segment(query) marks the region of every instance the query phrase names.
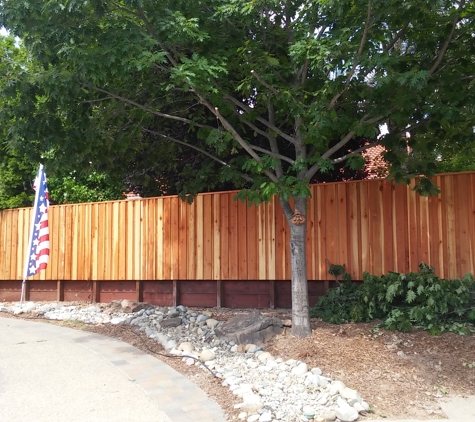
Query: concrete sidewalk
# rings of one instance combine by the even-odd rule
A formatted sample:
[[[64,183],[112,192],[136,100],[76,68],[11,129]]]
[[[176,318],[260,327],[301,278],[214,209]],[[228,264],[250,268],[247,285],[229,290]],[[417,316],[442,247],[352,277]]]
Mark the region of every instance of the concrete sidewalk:
[[[104,336],[57,326],[51,324],[0,317],[0,421],[69,422],[186,422],[226,422],[223,410],[196,385],[161,361],[123,342]]]
[[[408,419],[398,420],[386,418],[368,421],[369,422],[445,422],[475,422],[475,396],[469,396],[467,397],[447,397],[440,400],[439,402],[448,419],[436,419],[424,420]]]

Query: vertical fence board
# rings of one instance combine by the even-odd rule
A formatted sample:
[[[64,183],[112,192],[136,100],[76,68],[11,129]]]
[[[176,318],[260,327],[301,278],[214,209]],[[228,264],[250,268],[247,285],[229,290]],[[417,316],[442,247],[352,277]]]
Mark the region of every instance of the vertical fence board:
[[[179,226],[178,228],[179,220],[179,212],[178,205],[179,198],[173,197],[170,202],[170,246],[171,276],[170,274],[171,279],[175,280],[179,278]]]
[[[196,216],[195,220],[196,232],[195,267],[194,279],[201,280],[203,279],[204,261],[204,220],[203,199],[203,195],[195,198],[196,208]]]
[[[212,226],[213,218],[212,195],[203,195],[203,213],[202,217],[203,225],[203,266],[202,275],[201,279],[209,280],[212,279],[213,253],[213,231]]]
[[[158,200],[155,204],[156,207],[155,212],[156,217],[155,236],[155,258],[156,262],[155,269],[155,275],[154,279],[159,280],[164,280],[163,270],[164,250],[163,240],[164,226],[163,216],[164,212],[163,206],[164,202],[163,200]],[[144,287],[144,294],[145,292],[145,285]]]
[[[238,274],[237,278],[241,280],[248,280],[247,241],[247,202],[243,204],[240,200],[236,202],[237,208],[236,210],[237,214],[237,229],[236,238],[237,242],[236,245],[238,260],[237,266],[238,270]]]
[[[183,280],[187,280],[187,268],[188,264],[187,259],[187,253],[188,247],[187,242],[188,220],[188,212],[190,205],[186,202],[180,201],[178,205],[179,205],[179,217],[178,240],[178,279]]]
[[[221,280],[230,278],[229,266],[230,264],[229,251],[231,246],[229,241],[230,237],[229,216],[229,203],[231,194],[227,193],[223,193],[223,194],[220,198],[220,260],[221,263],[220,268],[220,275],[219,277]]]
[[[213,218],[213,223],[212,227],[213,237],[213,241],[212,278],[215,280],[219,280],[221,271],[221,246],[220,242],[221,236],[221,225],[220,202],[221,196],[218,194],[212,194]]]
[[[246,213],[246,218],[247,222],[246,227],[247,257],[247,270],[248,268],[247,278],[250,280],[256,280],[259,278],[258,271],[258,239],[257,216],[256,214],[257,208],[254,204],[252,207],[247,206]]]

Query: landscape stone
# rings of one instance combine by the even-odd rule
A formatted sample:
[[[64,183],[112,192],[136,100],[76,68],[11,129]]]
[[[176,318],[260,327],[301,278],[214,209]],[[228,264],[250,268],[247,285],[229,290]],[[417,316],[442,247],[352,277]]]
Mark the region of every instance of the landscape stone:
[[[260,345],[269,340],[283,331],[282,322],[280,319],[267,317],[261,314],[259,310],[255,309],[249,313],[235,316],[215,328],[215,333],[218,337],[233,341],[238,344],[246,344],[250,343]]]
[[[160,322],[160,326],[163,328],[170,328],[177,327],[182,324],[182,319],[179,317],[170,317],[172,318],[165,319]]]

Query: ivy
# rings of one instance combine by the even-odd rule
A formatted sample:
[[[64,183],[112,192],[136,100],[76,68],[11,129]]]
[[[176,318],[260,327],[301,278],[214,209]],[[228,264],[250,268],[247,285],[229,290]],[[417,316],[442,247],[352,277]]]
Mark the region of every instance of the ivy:
[[[380,318],[381,325],[390,330],[409,331],[414,327],[426,330],[431,334],[436,335],[448,331],[455,332],[459,334],[470,334],[475,331],[475,283],[473,275],[469,274],[453,280],[441,279],[435,275],[434,268],[422,263],[417,273],[402,274],[393,272],[380,277],[365,273],[362,286],[350,281],[346,281],[338,287],[327,292],[311,310],[311,316],[320,318],[329,323],[365,322]],[[344,272],[344,266],[331,265],[328,272],[336,277]]]

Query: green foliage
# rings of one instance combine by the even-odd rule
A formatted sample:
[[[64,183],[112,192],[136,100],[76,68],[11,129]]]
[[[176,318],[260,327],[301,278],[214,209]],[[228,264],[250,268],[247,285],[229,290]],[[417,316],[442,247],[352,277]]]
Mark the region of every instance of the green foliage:
[[[312,317],[319,317],[328,322],[337,323],[370,321],[374,319],[382,319],[382,326],[390,330],[410,331],[413,326],[426,330],[431,334],[436,335],[446,331],[450,331],[462,334],[471,334],[475,321],[475,283],[472,275],[466,275],[461,279],[448,280],[439,278],[435,275],[433,267],[421,264],[417,273],[402,274],[393,272],[379,277],[365,273],[362,286],[358,286],[354,283],[347,282],[336,288],[330,290],[322,297],[311,311]],[[342,266],[332,266],[338,269]]]
[[[100,173],[93,171],[86,175],[80,175],[74,172],[59,178],[57,177],[48,178],[48,185],[51,201],[58,204],[73,203],[96,202],[110,200],[124,199],[123,193],[125,189],[125,184],[117,181],[113,181],[106,173]]]

